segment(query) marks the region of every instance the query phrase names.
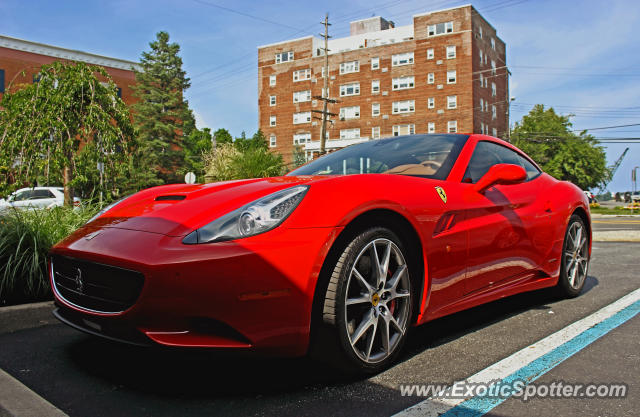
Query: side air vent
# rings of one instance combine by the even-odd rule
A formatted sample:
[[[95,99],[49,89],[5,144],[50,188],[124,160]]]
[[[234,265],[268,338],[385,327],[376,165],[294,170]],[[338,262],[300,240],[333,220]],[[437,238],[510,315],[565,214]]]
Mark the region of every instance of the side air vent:
[[[187,195],[163,195],[155,198],[155,201],[180,201],[185,199]]]

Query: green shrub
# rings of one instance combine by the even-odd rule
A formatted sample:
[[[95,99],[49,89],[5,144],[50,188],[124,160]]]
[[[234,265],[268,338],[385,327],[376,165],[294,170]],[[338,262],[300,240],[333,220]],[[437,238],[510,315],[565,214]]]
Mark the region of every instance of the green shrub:
[[[96,213],[97,208],[89,207],[74,210],[66,207],[58,207],[47,210],[24,210],[20,211],[12,209],[4,212],[0,217],[0,305],[13,304],[51,299],[51,291],[47,271],[47,258],[49,249],[56,243],[81,226]]]

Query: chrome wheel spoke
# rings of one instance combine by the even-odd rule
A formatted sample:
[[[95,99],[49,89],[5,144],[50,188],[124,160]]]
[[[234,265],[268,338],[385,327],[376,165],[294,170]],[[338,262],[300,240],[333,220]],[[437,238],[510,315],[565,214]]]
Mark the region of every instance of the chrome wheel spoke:
[[[371,294],[375,291],[374,289],[358,271],[358,270],[354,267],[352,272],[356,277],[361,285],[367,290],[369,294]]]
[[[372,348],[376,337],[378,320],[374,318],[373,325],[373,329],[367,341],[366,361],[370,360]]]
[[[386,355],[390,354],[391,350],[390,345],[390,323],[389,316],[391,316],[390,312],[387,311],[381,316],[383,320],[383,324],[381,327],[381,338],[382,346]]]
[[[361,338],[374,323],[375,318],[374,317],[373,309],[370,309],[365,315],[365,316],[360,324],[356,329],[351,337],[351,346],[355,345]]]
[[[358,304],[369,303],[371,302],[371,296],[368,294],[361,294],[360,297],[353,298],[349,298],[345,301],[347,306]]]

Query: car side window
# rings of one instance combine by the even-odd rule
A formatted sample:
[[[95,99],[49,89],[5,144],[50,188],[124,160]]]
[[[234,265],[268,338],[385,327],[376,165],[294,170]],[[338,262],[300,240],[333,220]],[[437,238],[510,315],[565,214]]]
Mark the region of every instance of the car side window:
[[[32,196],[32,191],[28,190],[25,191],[19,192],[15,195],[15,196],[12,201],[24,201],[30,199]]]
[[[520,160],[520,165],[525,169],[527,176],[527,180],[530,180],[536,177],[541,174],[541,171],[534,165],[528,160],[524,157],[520,155],[518,155],[518,156]]]
[[[43,199],[54,198],[54,196],[49,190],[43,189],[45,190],[34,190],[32,199]]]
[[[516,152],[508,148],[493,142],[485,141],[479,141],[475,148],[465,174],[462,182],[475,183],[494,165],[499,164],[511,164],[518,165],[524,168],[527,173],[527,180],[531,179],[540,174],[540,172],[536,167]]]

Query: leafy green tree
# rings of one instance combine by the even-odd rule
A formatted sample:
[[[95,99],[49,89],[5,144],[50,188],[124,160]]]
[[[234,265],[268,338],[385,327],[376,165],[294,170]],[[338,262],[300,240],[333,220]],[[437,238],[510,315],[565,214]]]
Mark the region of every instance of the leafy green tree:
[[[213,135],[214,139],[216,145],[219,145],[227,143],[231,143],[233,142],[233,138],[229,131],[223,128],[219,128],[221,129],[216,130]]]
[[[42,67],[35,83],[21,85],[6,92],[0,105],[0,165],[9,174],[0,179],[7,186],[7,181],[15,180],[17,185],[34,184],[43,178],[61,180],[64,186],[65,204],[71,206],[75,187],[87,182],[90,177],[97,175],[97,161],[104,167],[102,175],[112,179],[117,175],[119,162],[127,158],[133,138],[133,129],[128,108],[117,95],[116,86],[103,68],[80,63],[66,63],[56,62]]]
[[[597,186],[609,174],[606,165],[606,156],[604,150],[593,136],[584,131],[577,134],[572,131],[571,115],[566,116],[558,115],[553,108],[545,109],[544,105],[538,104],[516,124],[511,133],[511,141],[531,157],[549,174],[559,179],[570,181],[585,190]]]
[[[184,163],[183,168],[179,170],[180,174],[183,175],[189,172],[194,172],[199,180],[203,180],[204,171],[203,154],[212,150],[212,136],[209,128],[197,129],[194,124],[187,129],[190,133],[184,138]]]
[[[169,34],[162,31],[156,34],[156,40],[150,43],[151,50],[143,52],[140,62],[143,71],[136,73],[136,84],[133,88],[138,101],[133,107],[135,122],[144,157],[137,161],[144,164],[143,169],[157,170],[157,175],[166,182],[179,182],[179,169],[184,159],[184,136],[190,134],[184,130],[190,123],[194,126],[192,113],[184,96],[184,91],[190,87],[190,81],[182,67],[183,63],[179,55],[180,47],[177,43],[169,43]]]

